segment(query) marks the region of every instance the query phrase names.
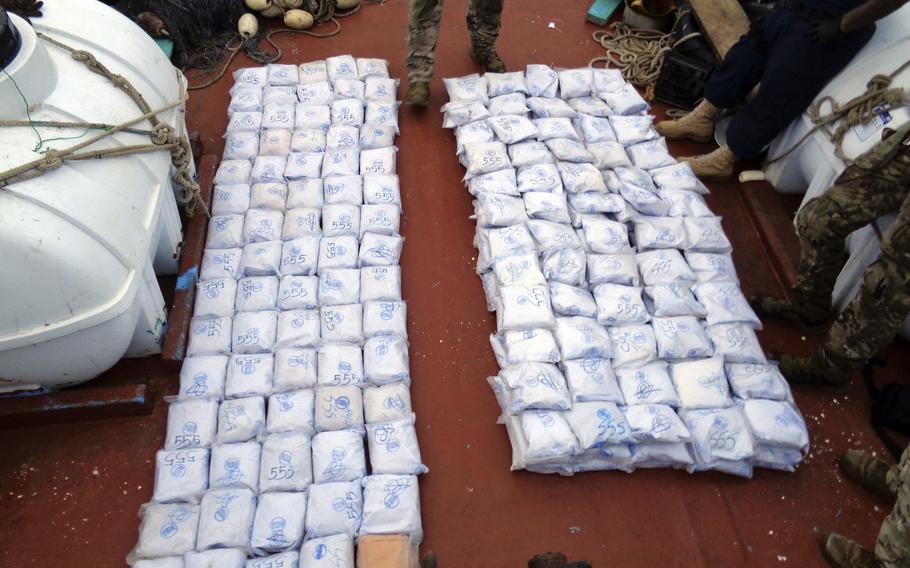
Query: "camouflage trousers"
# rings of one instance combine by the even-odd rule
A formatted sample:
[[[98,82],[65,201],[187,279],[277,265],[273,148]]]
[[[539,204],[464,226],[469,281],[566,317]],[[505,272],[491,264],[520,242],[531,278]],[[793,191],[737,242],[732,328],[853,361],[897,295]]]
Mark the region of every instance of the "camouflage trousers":
[[[410,83],[421,82],[429,82],[433,74],[435,62],[435,52],[439,31],[444,0],[409,0],[408,9],[408,49],[407,66]],[[481,54],[493,49],[501,27],[501,14],[504,0],[468,0],[468,5],[466,18],[471,41],[472,50]]]
[[[887,476],[887,483],[896,494],[897,499],[890,514],[886,518],[880,530],[875,547],[875,555],[886,568],[907,567],[910,563],[910,446],[904,450],[899,464],[891,468]]]
[[[891,342],[910,311],[910,201],[907,197],[910,190],[910,147],[902,146],[891,156],[879,163],[857,160],[865,166],[853,165],[847,168],[825,194],[812,200],[804,206],[797,216],[797,229],[802,247],[796,291],[800,302],[826,309],[830,308],[832,290],[846,258],[845,240],[848,235],[886,214],[898,212],[896,221],[881,239],[881,256],[865,272],[858,294],[846,307],[829,329],[826,343],[816,355],[826,367],[850,372],[860,369],[867,360]]]

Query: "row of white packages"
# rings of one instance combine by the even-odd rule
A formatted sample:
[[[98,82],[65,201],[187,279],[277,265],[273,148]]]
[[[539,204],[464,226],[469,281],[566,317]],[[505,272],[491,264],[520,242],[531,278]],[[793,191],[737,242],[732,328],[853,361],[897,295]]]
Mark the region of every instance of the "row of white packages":
[[[215,185],[228,185],[270,183],[285,183],[306,178],[325,178],[333,176],[363,176],[396,173],[396,161],[397,147],[392,146],[383,148],[369,149],[346,148],[321,152],[292,152],[286,156],[265,155],[256,157],[255,160],[243,159],[222,160],[214,179]]]
[[[300,550],[270,555],[265,557],[247,559],[246,550],[235,548],[212,549],[200,552],[192,551],[182,556],[172,556],[153,559],[144,559],[134,562],[132,568],[285,568],[290,567],[309,568],[351,568],[355,567],[354,544],[353,538],[349,535],[338,534],[304,541]]]
[[[280,182],[257,183],[251,186],[244,183],[216,186],[213,202],[213,215],[245,214],[249,208],[281,211],[298,209],[315,210],[322,215],[322,209],[327,206],[393,205],[401,209],[400,186],[398,176],[393,174],[369,174],[371,175],[330,176],[323,179],[313,178],[292,181],[288,183]],[[320,218],[318,215],[309,228],[311,233],[319,233]],[[331,223],[325,222],[326,232],[333,228]]]
[[[249,489],[237,488],[211,490],[203,496],[199,505],[185,504],[147,504],[142,509],[138,543],[130,555],[134,563],[136,559],[180,556],[190,552],[222,548],[233,548],[260,555],[279,550],[298,549],[305,540],[341,535],[353,536],[371,534],[408,534],[417,543],[422,535],[417,477],[409,475],[374,475],[348,482],[335,482],[311,485],[306,492],[282,492],[257,495]]]
[[[495,97],[517,93],[533,97],[570,100],[594,96],[607,105],[616,114],[637,114],[648,110],[649,106],[633,87],[624,80],[620,71],[615,69],[597,69],[589,67],[583,68],[554,70],[545,65],[534,64],[527,66],[527,73],[520,72],[473,74],[462,77],[443,79],[451,102],[442,109],[449,114],[459,111],[461,105],[481,104],[486,105]]]
[[[243,214],[214,215],[210,220],[207,247],[213,249],[237,248],[251,243],[262,242],[284,242],[312,237],[323,238],[351,237],[357,242],[367,241],[368,234],[373,242],[366,245],[366,252],[361,251],[363,265],[370,265],[374,246],[384,244],[389,248],[400,239],[397,231],[400,223],[400,208],[390,204],[369,204],[365,205],[333,204],[320,209],[312,208],[295,208],[286,212],[264,209],[249,209]],[[324,229],[320,228],[320,217]],[[383,260],[385,256],[378,256],[379,260]]]
[[[270,353],[282,348],[297,348],[336,343],[362,344],[374,347],[371,351],[365,348],[364,361],[373,357],[372,364],[382,364],[382,356],[389,350],[406,350],[406,310],[403,302],[369,302],[365,304],[332,305],[314,309],[267,310],[248,312],[238,312],[232,317],[194,317],[191,322],[190,338],[187,352],[188,356],[228,353],[243,355]]]
[[[396,235],[386,235],[366,232],[360,242],[354,236],[326,237],[315,235],[300,237],[284,242],[277,240],[250,243],[234,248],[205,248],[200,271],[200,280],[208,280],[226,278],[237,279],[243,276],[295,275],[304,276],[323,274],[328,270],[370,267],[397,267],[403,247],[403,237]],[[362,278],[362,288],[366,284]]]
[[[323,82],[330,82],[334,84],[341,80],[365,80],[371,77],[389,77],[388,61],[374,58],[355,58],[350,55],[342,55],[296,65],[284,64],[271,64],[260,67],[242,68],[233,72],[235,87],[246,86],[264,87],[269,86],[293,86],[299,84],[304,85]]]
[[[224,440],[208,448],[164,449],[159,451],[156,458],[157,468],[153,500],[157,502],[198,502],[204,492],[210,489],[246,487],[260,493],[304,490],[315,483],[359,480],[367,474],[367,463],[363,439],[364,427],[313,432],[312,414],[307,418],[302,415],[282,420],[282,427],[304,425],[309,429],[282,431],[266,435],[262,429],[249,428],[250,424],[261,428],[263,417],[259,416],[255,424],[252,417],[233,416]],[[365,429],[369,443],[371,474],[420,474],[428,471],[421,461],[414,423],[414,415],[410,414],[405,419],[367,424]],[[244,439],[236,433],[244,431],[248,435],[258,431],[258,438]],[[244,408],[240,403],[229,403],[233,409]]]
[[[292,89],[284,94],[288,102],[266,104],[259,110],[232,112],[229,117],[224,158],[229,160],[232,155],[247,159],[258,154],[254,149],[260,145],[259,129],[268,134],[277,131],[285,131],[290,142],[290,131],[318,131],[328,134],[333,126],[342,127],[355,127],[357,131],[337,131],[337,135],[343,136],[347,140],[342,146],[357,147],[352,142],[363,138],[367,147],[378,148],[390,146],[389,142],[399,132],[398,117],[398,103],[393,101],[367,101],[352,99],[337,99],[329,104],[319,104],[297,103],[297,95]],[[247,91],[242,91],[244,97],[248,96]],[[271,142],[265,137],[266,144]],[[308,132],[307,137],[314,136]]]
[[[725,363],[721,356],[707,358],[682,360],[676,362],[654,361],[637,366],[612,368],[607,360],[594,358],[563,361],[562,370],[553,363],[527,362],[503,368],[500,375],[488,378],[504,414],[515,414],[528,410],[570,410],[575,403],[597,401],[635,406],[657,404],[690,410],[731,407],[739,400],[761,399],[785,401],[793,399],[787,384],[774,364]]]
[[[229,92],[230,100],[227,110],[229,114],[237,112],[258,112],[271,105],[295,105],[299,103],[306,105],[329,105],[337,100],[352,99],[363,102],[376,102],[395,103],[399,81],[384,75],[375,74],[361,78],[340,78],[333,85],[327,78],[303,83],[295,83],[292,76],[280,78],[283,83],[262,85],[242,82],[234,85]],[[242,69],[235,73],[243,75],[247,70]],[[250,77],[258,82],[258,77]],[[288,69],[288,75],[294,73]]]
[[[612,403],[579,403],[570,411],[533,410],[506,417],[505,422],[513,447],[513,468],[567,475],[582,471],[619,469],[630,472],[636,468],[671,467],[686,468],[689,472],[715,470],[751,478],[753,466],[792,471],[808,450],[808,435],[804,420],[792,402],[754,399],[730,407],[680,411],[679,416],[670,406],[658,405],[633,406],[621,408]]]
[[[287,156],[293,153],[313,153],[349,149],[373,150],[393,147],[398,128],[397,122],[387,118],[388,125],[365,123],[359,126],[346,124],[333,125],[322,116],[312,116],[319,107],[295,110],[295,121],[301,126],[295,129],[285,128],[274,128],[262,130],[262,112],[238,112],[231,115],[225,141],[224,159],[240,159],[253,160],[257,156]]]

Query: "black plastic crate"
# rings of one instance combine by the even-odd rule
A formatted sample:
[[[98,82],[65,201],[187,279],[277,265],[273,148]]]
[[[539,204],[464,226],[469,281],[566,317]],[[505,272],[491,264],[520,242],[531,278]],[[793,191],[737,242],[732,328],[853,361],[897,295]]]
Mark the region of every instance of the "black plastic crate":
[[[689,57],[677,51],[671,51],[665,56],[654,91],[655,99],[679,108],[691,110],[703,96],[704,86],[715,66]]]

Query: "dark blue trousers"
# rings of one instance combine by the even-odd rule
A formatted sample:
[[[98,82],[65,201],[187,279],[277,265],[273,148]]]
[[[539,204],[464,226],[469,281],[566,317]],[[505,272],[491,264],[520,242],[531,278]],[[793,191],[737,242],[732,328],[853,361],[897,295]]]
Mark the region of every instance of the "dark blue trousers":
[[[805,18],[797,15],[788,4],[775,10],[763,20],[753,24],[748,34],[744,35],[728,52],[723,62],[713,73],[705,87],[704,97],[718,108],[730,108],[743,103],[746,95],[759,83],[758,93],[733,116],[727,135],[728,145],[738,158],[749,158],[755,156],[794,120],[804,112],[827,83],[844,68],[871,38],[874,32],[874,26],[852,32],[837,40],[823,45],[816,45],[808,38],[809,24]]]

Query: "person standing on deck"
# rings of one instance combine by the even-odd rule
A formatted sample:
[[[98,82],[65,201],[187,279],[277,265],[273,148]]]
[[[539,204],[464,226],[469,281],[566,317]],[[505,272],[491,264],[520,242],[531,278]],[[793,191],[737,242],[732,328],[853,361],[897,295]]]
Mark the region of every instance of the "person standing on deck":
[[[433,74],[435,61],[435,54],[444,0],[408,0],[408,52],[407,63],[409,86],[405,101],[408,105],[427,106],[429,97],[429,84]],[[496,52],[495,45],[500,30],[503,0],[469,0],[466,18],[471,41],[471,57],[488,72],[502,73],[506,71],[505,65]]]
[[[847,167],[827,192],[809,201],[797,214],[796,225],[801,244],[799,272],[792,300],[757,295],[749,300],[753,307],[761,316],[787,320],[801,325],[818,326],[829,322],[831,314],[831,299],[835,281],[844,264],[846,236],[888,213],[898,212],[898,217],[881,239],[881,256],[865,271],[859,291],[828,329],[826,342],[810,357],[780,356],[780,370],[791,384],[833,391],[844,390],[852,374],[862,369],[871,357],[891,343],[910,311],[910,171],[910,122],[895,130],[885,129],[882,141]]]
[[[717,180],[730,178],[735,160],[755,157],[788,125],[805,111],[825,85],[845,67],[873,36],[876,22],[899,8],[909,0],[785,0],[765,18],[754,23],[747,34],[731,47],[720,66],[716,68],[705,86],[703,101],[690,113],[676,120],[661,121],[656,125],[657,131],[668,139],[686,139],[709,143],[714,137],[714,121],[721,109],[733,107],[745,103],[733,116],[727,132],[727,144],[708,154],[685,158],[699,177]],[[757,93],[746,103],[745,98],[757,86]]]
[[[880,496],[893,505],[892,510],[881,526],[874,551],[865,549],[855,541],[835,533],[830,533],[824,542],[823,555],[832,568],[897,568],[910,566],[910,446],[904,450],[898,465],[889,467],[885,462],[869,454],[854,450],[847,451],[840,459],[840,465],[846,476],[860,486]]]

